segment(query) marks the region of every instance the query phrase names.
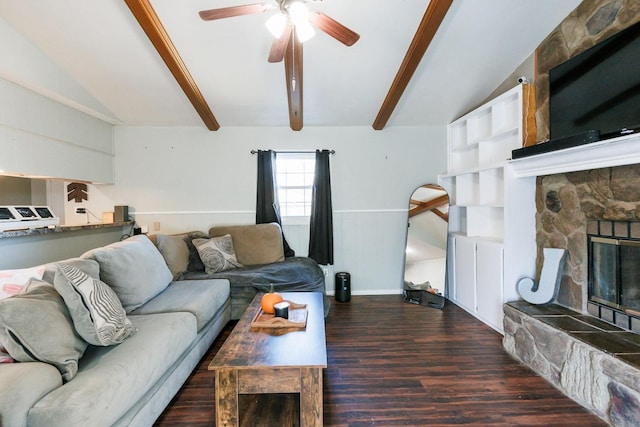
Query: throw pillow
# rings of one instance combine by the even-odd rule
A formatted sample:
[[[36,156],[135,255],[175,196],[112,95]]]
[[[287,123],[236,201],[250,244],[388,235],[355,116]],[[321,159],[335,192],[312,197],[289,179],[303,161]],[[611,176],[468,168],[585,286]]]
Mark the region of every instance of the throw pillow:
[[[78,334],[86,341],[91,344],[101,346],[107,346],[121,343],[136,332],[115,292],[107,285],[101,281],[93,278],[74,267],[61,263],[55,276],[54,286],[63,298],[72,318],[74,326]]]
[[[237,268],[244,267],[237,260],[234,250],[231,235],[228,234],[224,236],[207,239],[194,239],[193,242],[203,262],[206,274],[211,274]]]
[[[276,222],[272,223],[225,226],[216,226],[209,229],[209,237],[216,237],[231,234],[235,251],[238,262],[246,266],[251,265],[260,265],[283,261],[285,258],[284,252],[282,231],[280,225]]]
[[[88,344],[77,335],[67,308],[62,298],[51,284],[35,279],[31,279],[21,294],[0,301],[0,339],[10,356],[18,362],[31,362],[38,361],[54,365],[61,373],[64,380],[69,381],[74,377],[78,369],[78,360],[84,353]]]
[[[193,245],[193,240],[198,239],[205,238],[205,239],[210,237],[206,234],[199,231],[195,231],[183,235],[184,240],[187,245],[189,252],[189,262],[188,266],[187,271],[192,272],[204,272],[205,270],[204,264],[203,264],[199,254],[194,244]]]
[[[157,246],[164,259],[173,275],[175,281],[183,272],[187,271],[189,260],[189,250],[183,236],[171,236],[158,234],[156,237]]]
[[[24,286],[31,278],[42,279],[45,269],[44,265],[32,268],[8,270],[0,270],[0,299],[6,298],[20,293]]]
[[[76,268],[94,278],[100,278],[100,270],[98,262],[92,259],[85,259],[77,257],[78,258],[71,258],[50,263],[44,265],[45,269],[42,280],[53,285],[56,273],[57,273],[59,262]]]
[[[127,313],[136,309],[158,294],[167,287],[172,280],[172,274],[156,246],[144,235],[138,235],[100,248],[94,249],[82,255],[82,257],[96,260],[100,266],[100,279],[107,284],[115,291]]]

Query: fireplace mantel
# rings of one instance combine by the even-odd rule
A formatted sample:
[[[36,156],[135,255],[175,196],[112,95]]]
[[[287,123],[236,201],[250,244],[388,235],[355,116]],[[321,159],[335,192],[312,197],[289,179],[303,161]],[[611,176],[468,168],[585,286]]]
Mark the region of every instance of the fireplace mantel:
[[[564,149],[535,155],[509,161],[515,177],[525,177],[549,175],[561,173],[640,163],[640,134],[634,134]]]

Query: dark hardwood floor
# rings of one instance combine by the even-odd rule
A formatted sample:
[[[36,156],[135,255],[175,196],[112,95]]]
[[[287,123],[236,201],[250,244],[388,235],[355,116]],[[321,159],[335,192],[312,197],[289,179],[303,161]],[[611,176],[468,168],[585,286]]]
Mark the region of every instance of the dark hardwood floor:
[[[506,426],[605,426],[604,422],[566,397],[543,379],[507,355],[502,348],[500,335],[448,301],[443,310],[403,303],[399,295],[386,296],[353,296],[350,303],[334,302],[326,322],[328,366],[324,373],[324,423],[328,426],[426,426],[449,425]],[[215,425],[213,376],[207,366],[233,326],[229,324],[182,389],[157,422],[156,426],[211,426]],[[286,395],[274,397],[248,396],[242,402],[245,414],[242,424],[249,426],[292,426],[298,424],[289,420],[296,417],[297,397]]]

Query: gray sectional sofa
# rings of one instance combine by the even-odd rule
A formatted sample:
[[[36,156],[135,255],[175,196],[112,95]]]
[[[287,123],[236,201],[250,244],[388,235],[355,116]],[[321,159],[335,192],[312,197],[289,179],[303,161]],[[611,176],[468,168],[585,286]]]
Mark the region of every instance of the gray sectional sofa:
[[[20,353],[21,363],[0,363],[0,427],[45,426],[150,426],[163,411],[230,319],[240,317],[255,294],[268,289],[272,282],[281,291],[317,291],[325,293],[324,274],[315,262],[307,258],[284,258],[279,224],[254,225],[211,228],[208,235],[198,232],[169,236],[138,236],[87,252],[80,257],[46,265],[42,280],[31,280],[21,294],[0,300],[0,341],[12,356]],[[98,313],[87,313],[86,302],[72,304],[72,298],[88,283],[92,286],[103,284],[117,295],[122,316],[119,334],[97,324]],[[241,268],[216,273],[206,271],[193,243],[194,239],[231,234]],[[330,307],[325,295],[325,314]],[[75,279],[76,289],[67,285]]]
[[[151,235],[150,239],[156,244],[170,268],[175,278],[196,280],[219,279],[229,280],[231,288],[232,319],[239,319],[251,302],[257,292],[268,292],[273,284],[275,291],[288,292],[304,291],[311,292],[321,292],[324,297],[324,308],[326,317],[331,303],[326,293],[324,272],[314,260],[306,257],[291,257],[285,258],[281,227],[276,223],[262,224],[222,226],[211,227],[207,233],[195,231],[173,235]],[[232,240],[236,260],[242,267],[214,273],[207,272],[193,242],[197,239],[222,237],[228,234]]]
[[[58,335],[57,324],[38,325],[43,334],[38,336],[37,331],[19,331],[30,319],[0,319],[0,340],[5,343],[10,335],[32,354],[34,360],[47,360],[50,364],[39,361],[0,364],[0,425],[4,427],[25,426],[149,426],[159,416],[190,374],[230,318],[230,285],[226,279],[188,280],[174,280],[163,258],[154,245],[143,235],[94,250],[77,259],[61,261],[93,275],[97,272],[95,264],[99,265],[99,278],[115,290],[135,330],[134,334],[118,344],[106,346],[86,345],[75,362],[63,351],[59,350],[58,360],[52,360],[51,350],[42,348],[48,336]],[[33,300],[21,301],[29,298],[29,292],[0,301],[0,310],[9,313],[13,307],[16,311],[29,304],[41,304],[43,295],[49,295],[58,274],[57,263],[47,265],[43,279],[40,283],[31,282]],[[43,316],[34,315],[34,321]]]

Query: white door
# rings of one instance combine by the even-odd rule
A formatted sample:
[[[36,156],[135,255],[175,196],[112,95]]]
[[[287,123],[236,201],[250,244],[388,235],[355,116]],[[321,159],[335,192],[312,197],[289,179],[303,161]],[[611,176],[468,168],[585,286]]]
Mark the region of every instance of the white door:
[[[504,247],[502,243],[498,242],[478,240],[476,244],[476,294],[477,314],[480,319],[502,333],[503,331],[503,271]]]
[[[455,263],[454,267],[455,273],[455,282],[454,286],[455,292],[455,301],[460,305],[472,313],[476,313],[476,307],[475,303],[476,299],[475,291],[476,285],[476,276],[475,272],[476,268],[476,259],[475,255],[476,249],[476,244],[475,240],[464,236],[456,236],[454,248],[455,252]]]

